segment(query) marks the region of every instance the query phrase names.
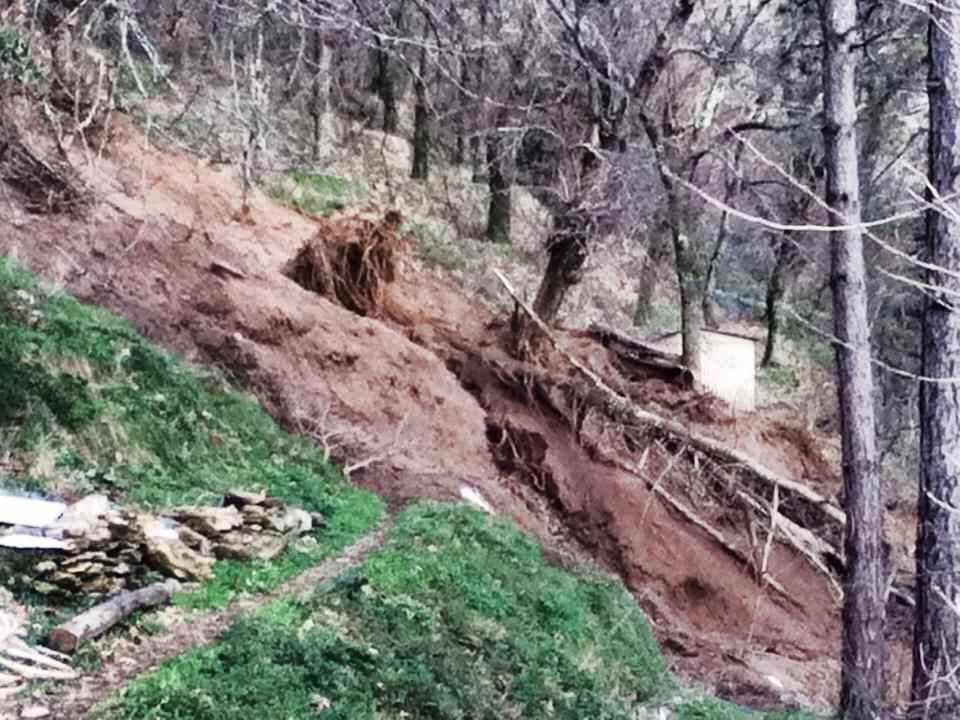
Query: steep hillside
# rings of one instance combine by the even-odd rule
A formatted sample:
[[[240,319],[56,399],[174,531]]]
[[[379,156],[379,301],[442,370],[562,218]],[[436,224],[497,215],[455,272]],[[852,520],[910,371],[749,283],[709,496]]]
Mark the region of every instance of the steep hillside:
[[[578,413],[579,397],[564,395],[572,373],[557,353],[546,353],[539,367],[521,365],[508,354],[506,318],[493,317],[455,285],[408,266],[388,289],[389,310],[378,319],[360,316],[295,284],[284,270],[307,238],[333,243],[344,226],[338,218],[316,219],[253,194],[244,205],[236,182],[188,156],[156,150],[123,116],[115,116],[101,155],[75,157],[76,166],[98,201],[78,214],[28,213],[13,200],[0,249],[83,299],[102,305],[129,319],[142,332],[195,362],[211,363],[254,394],[281,424],[314,440],[345,468],[351,480],[381,493],[388,501],[458,498],[478,492],[496,513],[532,533],[555,559],[593,557],[620,576],[649,617],[673,667],[740,701],[770,705],[801,702],[829,708],[836,694],[838,614],[829,579],[783,539],[765,544],[766,532],[737,501],[738,476],[715,458],[653,428],[627,427],[598,411]],[[561,331],[558,344],[640,406],[659,412],[761,459],[783,474],[831,497],[838,487],[834,465],[819,454],[821,442],[797,427],[746,414],[733,421],[711,398],[624,376],[602,346],[577,332]],[[267,612],[262,622],[293,628],[329,600]],[[374,227],[386,221],[384,208],[366,208],[354,221]],[[832,527],[810,516],[811,529],[831,538]],[[696,521],[723,531],[726,547]],[[239,630],[227,643],[249,642]],[[800,518],[802,509],[785,507],[783,513]],[[149,696],[150,680],[137,689]]]

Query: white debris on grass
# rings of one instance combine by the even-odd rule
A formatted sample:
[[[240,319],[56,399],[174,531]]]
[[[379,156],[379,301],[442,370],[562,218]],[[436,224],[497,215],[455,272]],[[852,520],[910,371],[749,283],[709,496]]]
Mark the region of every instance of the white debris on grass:
[[[489,514],[495,514],[493,507],[488,502],[477,489],[465,484],[460,486],[460,495],[463,499]]]

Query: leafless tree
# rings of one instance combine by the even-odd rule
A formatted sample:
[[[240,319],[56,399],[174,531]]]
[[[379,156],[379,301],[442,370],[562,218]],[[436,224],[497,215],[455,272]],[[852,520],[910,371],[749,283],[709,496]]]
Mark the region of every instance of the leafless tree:
[[[866,279],[860,209],[859,164],[856,132],[857,109],[855,46],[859,39],[856,0],[822,0],[824,125],[827,177],[826,200],[831,210],[829,219],[835,230],[831,237],[834,332],[841,426],[844,498],[847,520],[844,533],[845,567],[841,667],[841,715],[852,720],[873,720],[881,708],[885,686],[885,646],[884,641],[885,595],[882,548],[884,511],[877,462]]]
[[[929,198],[933,206],[927,213],[926,241],[927,261],[939,269],[928,272],[927,282],[933,289],[925,297],[922,340],[924,377],[940,380],[922,383],[920,394],[920,479],[918,519],[916,600],[917,607],[913,651],[912,701],[918,706],[917,716],[929,720],[945,720],[956,717],[960,702],[960,394],[956,383],[960,377],[960,309],[956,306],[960,288],[960,201],[956,168],[960,160],[960,54],[960,1],[930,2],[928,85],[930,121],[929,148]]]

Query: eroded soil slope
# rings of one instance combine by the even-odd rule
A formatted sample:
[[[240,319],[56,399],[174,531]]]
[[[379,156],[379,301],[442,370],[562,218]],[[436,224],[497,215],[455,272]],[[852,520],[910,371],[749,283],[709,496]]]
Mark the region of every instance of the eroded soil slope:
[[[393,311],[383,320],[360,317],[294,284],[282,271],[304,241],[333,227],[252,195],[244,207],[239,186],[227,176],[182,155],[148,147],[135,127],[118,117],[101,156],[74,158],[100,201],[84,215],[27,214],[11,192],[0,197],[0,252],[12,254],[81,298],[99,303],[131,319],[145,334],[198,361],[215,363],[253,392],[285,425],[311,435],[351,470],[351,478],[394,499],[460,497],[466,485],[481,493],[494,509],[536,535],[561,558],[571,553],[590,553],[624,578],[652,619],[664,648],[679,668],[741,701],[771,703],[794,699],[825,705],[835,698],[837,607],[826,579],[792,551],[774,542],[766,567],[786,593],[760,588],[756,569],[733,556],[649,489],[655,482],[723,530],[744,555],[756,554],[765,534],[718,495],[716,477],[694,457],[640,431],[628,434],[590,415],[575,423],[535,382],[520,382],[505,348],[506,328],[450,283],[409,266],[390,290]],[[731,420],[705,397],[620,377],[604,348],[571,331],[560,340],[624,394],[763,457],[793,479],[807,481],[829,496],[837,488],[833,466],[804,431],[752,415]],[[545,372],[566,372],[547,356]]]

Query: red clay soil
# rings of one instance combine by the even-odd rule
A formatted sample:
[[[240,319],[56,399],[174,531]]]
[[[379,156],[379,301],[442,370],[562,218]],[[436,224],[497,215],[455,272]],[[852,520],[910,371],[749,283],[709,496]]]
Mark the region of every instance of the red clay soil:
[[[342,462],[363,465],[351,477],[393,499],[458,498],[465,483],[477,489],[497,511],[536,535],[547,547],[588,552],[625,579],[649,615],[675,668],[741,701],[768,704],[797,700],[826,707],[837,691],[838,612],[827,582],[794,553],[776,545],[768,567],[791,599],[758,587],[753,571],[654,495],[644,480],[617,467],[609,458],[624,456],[722,530],[746,553],[751,553],[749,519],[723,502],[699,467],[675,457],[661,445],[625,445],[594,416],[577,433],[555,403],[532,387],[526,393],[495,370],[504,361],[501,327],[453,284],[407,267],[390,289],[393,321],[366,319],[297,286],[282,271],[307,238],[330,231],[331,223],[302,216],[254,194],[244,211],[235,181],[186,156],[145,146],[139,132],[120,116],[102,158],[82,162],[81,171],[101,199],[86,217],[31,215],[16,210],[14,198],[0,194],[0,252],[13,254],[78,296],[124,315],[148,336],[195,360],[216,364],[253,393],[288,427],[322,438],[346,430],[333,454]],[[837,489],[836,471],[802,430],[753,415],[730,420],[713,399],[653,383],[631,384],[620,378],[603,348],[571,333],[566,339],[571,350],[637,400],[751,452],[769,466],[831,494]],[[593,444],[577,442],[589,430]]]

